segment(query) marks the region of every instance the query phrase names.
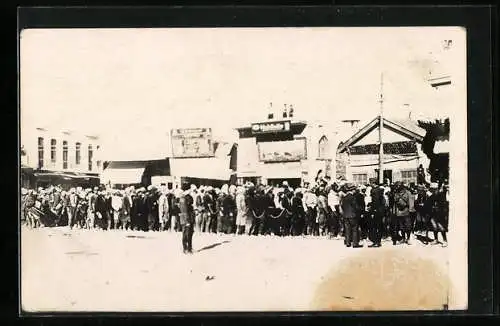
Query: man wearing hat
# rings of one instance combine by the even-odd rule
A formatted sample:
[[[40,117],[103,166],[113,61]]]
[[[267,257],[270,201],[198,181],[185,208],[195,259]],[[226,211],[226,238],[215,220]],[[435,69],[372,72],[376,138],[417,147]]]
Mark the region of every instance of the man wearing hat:
[[[186,190],[179,198],[180,218],[180,222],[182,229],[182,238],[183,252],[186,254],[192,254],[192,240],[194,229],[194,220],[193,203],[194,201],[190,191]]]
[[[345,245],[348,247],[359,248],[363,246],[359,244],[359,209],[355,195],[356,186],[351,183],[346,183],[345,188],[346,194],[342,197],[341,204],[344,219],[345,227]]]
[[[147,220],[148,222],[148,231],[155,231],[159,230],[159,210],[158,203],[159,195],[156,187],[151,185],[148,188],[147,200],[148,210]]]

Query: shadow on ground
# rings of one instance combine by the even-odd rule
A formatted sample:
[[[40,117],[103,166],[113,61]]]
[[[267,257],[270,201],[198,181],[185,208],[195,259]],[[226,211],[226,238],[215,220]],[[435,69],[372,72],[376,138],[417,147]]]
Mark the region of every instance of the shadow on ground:
[[[196,251],[199,252],[215,248],[223,244],[231,242],[229,240],[225,240],[225,241],[220,242],[209,245],[202,248]]]

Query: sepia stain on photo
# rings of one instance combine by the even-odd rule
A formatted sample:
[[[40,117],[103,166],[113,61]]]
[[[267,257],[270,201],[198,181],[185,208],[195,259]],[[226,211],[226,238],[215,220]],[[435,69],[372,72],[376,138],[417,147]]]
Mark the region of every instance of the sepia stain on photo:
[[[467,203],[466,30],[456,27],[367,28],[313,27],[289,28],[25,29],[20,34],[20,66],[21,251],[21,306],[23,312],[161,312],[462,310],[467,308]]]

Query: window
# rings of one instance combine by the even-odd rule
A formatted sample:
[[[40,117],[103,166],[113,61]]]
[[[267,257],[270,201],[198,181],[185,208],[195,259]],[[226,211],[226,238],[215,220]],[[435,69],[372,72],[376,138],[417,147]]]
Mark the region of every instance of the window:
[[[57,163],[56,162],[57,142],[55,139],[51,139],[51,163],[53,164]]]
[[[367,184],[368,182],[368,177],[366,173],[364,174],[353,174],[353,182],[356,184]]]
[[[67,141],[63,141],[63,169],[67,169],[68,167],[68,143]]]
[[[319,145],[318,158],[321,159],[327,159],[329,155],[328,145],[328,140],[326,136],[322,136],[318,143]]]
[[[401,171],[401,181],[406,184],[415,183],[417,182],[417,171],[416,169],[414,170],[409,170]]]
[[[43,168],[44,164],[44,141],[43,137],[39,137],[38,140],[38,167],[39,169]]]
[[[81,161],[81,143],[77,142],[76,144],[75,151],[75,161],[76,165],[80,165]]]
[[[91,171],[92,171],[92,167],[93,153],[93,149],[91,144],[89,144],[88,147],[88,170]]]

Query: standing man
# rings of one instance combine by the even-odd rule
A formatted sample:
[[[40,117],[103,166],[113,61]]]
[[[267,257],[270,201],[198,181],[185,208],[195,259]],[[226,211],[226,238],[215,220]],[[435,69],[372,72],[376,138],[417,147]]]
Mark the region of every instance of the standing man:
[[[236,197],[235,199],[237,211],[236,223],[237,229],[237,234],[241,235],[245,233],[245,229],[246,221],[248,213],[248,208],[245,196],[245,190],[242,186],[238,186],[237,189]]]
[[[75,188],[71,188],[67,203],[68,207],[67,206],[68,224],[69,228],[72,229],[75,222],[76,206],[77,208],[78,201],[78,197],[75,192],[76,192]]]
[[[328,207],[328,203],[326,191],[324,187],[320,186],[317,191],[317,213],[318,231],[318,235],[324,236],[327,235],[327,225]]]
[[[161,188],[161,194],[158,200],[158,209],[160,226],[160,230],[162,231],[166,230],[168,222],[169,216],[169,206],[167,194],[165,188]]]
[[[397,220],[397,224],[402,232],[402,239],[403,243],[410,244],[409,242],[412,228],[412,221],[410,215],[410,192],[406,188],[401,182],[396,182],[394,186],[395,186],[394,200],[395,210],[395,217]],[[394,233],[393,238],[393,245],[396,240],[396,236]]]
[[[359,245],[359,209],[357,204],[358,202],[356,199],[355,194],[356,186],[350,183],[345,185],[345,189],[346,193],[342,198],[341,203],[345,225],[345,243],[346,247],[350,247],[357,248],[364,247],[361,245]]]
[[[317,198],[315,194],[313,192],[310,185],[310,188],[306,190],[303,198],[304,202],[304,205],[306,213],[306,230],[305,234],[309,236],[313,235],[315,232],[316,218],[316,214]]]
[[[374,186],[371,191],[370,215],[369,232],[369,237],[372,243],[369,247],[381,247],[381,243],[384,225],[383,221],[385,214],[386,208],[384,194],[384,190],[383,186],[379,185],[380,186]]]
[[[204,217],[205,223],[203,227],[206,232],[212,233],[216,233],[217,215],[216,207],[215,202],[216,195],[214,189],[209,185],[204,193],[204,199],[203,199],[205,218]]]
[[[118,226],[123,205],[123,201],[121,195],[118,190],[115,190],[111,199],[111,203],[113,211],[113,217],[114,229],[118,229]]]
[[[182,236],[183,254],[192,254],[192,238],[194,230],[194,224],[193,203],[193,199],[191,195],[189,189],[181,195],[179,199],[180,217],[180,222],[182,229]]]
[[[446,199],[446,192],[439,192],[439,187],[437,183],[431,183],[430,188],[431,194],[428,199],[428,211],[430,215],[430,221],[434,235],[434,240],[432,244],[439,244],[438,234],[441,233],[443,240],[442,246],[445,247],[447,246],[447,240],[448,218],[446,208],[447,204]]]
[[[204,198],[204,188],[200,186],[199,189],[196,189],[196,186],[192,185],[192,189],[191,189],[194,196],[195,206],[195,228],[196,232],[202,232],[202,228],[204,212],[204,206],[203,202]]]

